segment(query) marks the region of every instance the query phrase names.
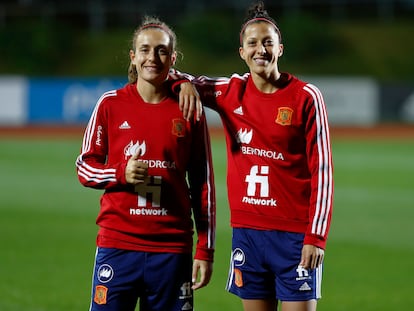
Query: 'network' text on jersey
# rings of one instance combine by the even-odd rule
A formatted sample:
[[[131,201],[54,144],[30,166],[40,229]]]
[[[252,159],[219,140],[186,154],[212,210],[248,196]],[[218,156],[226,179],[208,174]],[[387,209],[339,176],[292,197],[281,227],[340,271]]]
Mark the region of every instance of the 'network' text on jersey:
[[[246,193],[247,195],[242,197],[242,202],[247,204],[273,207],[277,207],[277,200],[270,197],[269,188],[269,166],[265,165],[260,166],[258,165],[253,165],[250,169],[249,174],[245,176],[245,181],[247,184]],[[236,135],[236,139],[239,143],[243,144],[240,149],[243,154],[248,155],[253,155],[265,158],[284,161],[283,154],[276,151],[267,150],[251,147],[246,145],[250,144],[253,138],[253,130],[239,129]]]

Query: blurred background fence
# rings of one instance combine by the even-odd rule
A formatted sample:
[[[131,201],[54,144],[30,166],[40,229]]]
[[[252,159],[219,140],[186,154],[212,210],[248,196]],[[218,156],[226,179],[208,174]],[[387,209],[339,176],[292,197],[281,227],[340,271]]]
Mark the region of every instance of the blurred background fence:
[[[104,91],[120,87],[125,83],[129,60],[128,56],[133,32],[140,23],[143,15],[156,15],[170,24],[177,34],[180,57],[176,68],[197,75],[201,74],[227,76],[234,72],[242,73],[248,70],[238,55],[238,34],[250,1],[243,0],[175,1],[156,0],[146,1],[73,0],[69,1],[48,0],[2,0],[0,8],[0,126],[53,125],[78,125],[86,122],[96,101]],[[414,0],[285,0],[281,1],[265,1],[268,11],[277,21],[282,31],[285,53],[280,62],[280,69],[294,74],[318,86],[324,94],[332,126],[370,126],[382,123],[403,123],[414,124],[414,42],[412,38],[414,31]],[[210,123],[219,125],[216,115],[209,113]]]

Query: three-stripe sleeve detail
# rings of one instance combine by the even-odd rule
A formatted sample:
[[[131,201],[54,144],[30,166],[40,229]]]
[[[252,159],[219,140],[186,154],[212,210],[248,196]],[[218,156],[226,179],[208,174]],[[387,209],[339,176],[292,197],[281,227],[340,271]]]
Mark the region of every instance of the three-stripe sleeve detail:
[[[311,233],[318,235],[325,236],[327,232],[328,218],[331,211],[333,186],[332,171],[332,164],[330,142],[327,116],[326,109],[322,95],[318,88],[308,83],[303,89],[306,91],[312,96],[316,113],[316,138],[318,153],[318,179],[317,196],[314,216],[312,222],[312,229]]]

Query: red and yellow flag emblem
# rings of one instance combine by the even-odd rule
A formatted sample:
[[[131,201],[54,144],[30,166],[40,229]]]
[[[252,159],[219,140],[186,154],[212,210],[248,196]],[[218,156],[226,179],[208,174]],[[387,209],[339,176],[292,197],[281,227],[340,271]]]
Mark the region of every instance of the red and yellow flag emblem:
[[[185,125],[185,121],[182,119],[173,119],[172,122],[172,134],[179,137],[184,137],[185,135],[186,128]]]
[[[236,268],[234,270],[235,281],[235,285],[238,287],[242,287],[243,285],[243,281],[242,274],[241,270],[240,270]]]
[[[108,288],[104,286],[100,285],[97,285],[95,289],[94,302],[100,305],[106,304],[107,302],[107,296]]]
[[[276,119],[275,122],[279,124],[284,126],[287,125],[291,125],[293,112],[293,109],[292,109],[288,107],[281,107],[279,108],[278,109],[278,114]]]

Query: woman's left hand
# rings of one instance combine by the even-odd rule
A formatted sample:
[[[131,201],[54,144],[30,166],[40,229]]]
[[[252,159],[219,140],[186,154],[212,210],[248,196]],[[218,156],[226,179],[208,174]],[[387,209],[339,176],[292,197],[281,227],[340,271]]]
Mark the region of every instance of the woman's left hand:
[[[213,269],[213,263],[208,261],[195,259],[193,264],[192,275],[192,290],[196,290],[205,286],[208,284],[211,278]]]
[[[324,250],[320,248],[313,245],[305,244],[302,249],[302,255],[300,265],[302,267],[305,269],[314,269],[318,267],[318,266],[322,264],[324,257]]]

